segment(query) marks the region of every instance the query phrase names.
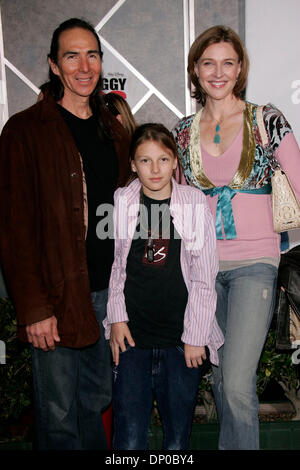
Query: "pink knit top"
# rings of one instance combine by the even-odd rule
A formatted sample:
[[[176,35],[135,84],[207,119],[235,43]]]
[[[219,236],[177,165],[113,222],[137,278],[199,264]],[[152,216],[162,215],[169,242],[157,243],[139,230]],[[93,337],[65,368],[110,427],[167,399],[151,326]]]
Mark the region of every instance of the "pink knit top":
[[[280,236],[274,232],[273,227],[271,201],[271,195],[261,195],[238,193],[232,198],[232,207],[237,234],[237,238],[232,240],[218,240],[219,260],[242,260],[266,257],[275,258],[280,256]],[[236,171],[239,164],[243,141],[243,129],[241,129],[229,148],[221,155],[217,157],[211,156],[201,144],[203,167],[206,176],[217,186],[228,185]],[[300,202],[300,151],[293,133],[289,132],[284,138],[275,153],[276,159],[287,174]],[[215,218],[218,196],[211,197],[207,196],[209,206]]]

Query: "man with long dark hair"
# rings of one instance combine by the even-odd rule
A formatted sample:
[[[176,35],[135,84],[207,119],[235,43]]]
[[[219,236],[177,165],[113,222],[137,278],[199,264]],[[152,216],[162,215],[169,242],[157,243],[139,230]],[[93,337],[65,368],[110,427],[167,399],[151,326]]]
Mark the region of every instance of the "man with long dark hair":
[[[128,139],[122,126],[106,109],[100,94],[101,82],[102,54],[100,40],[93,27],[85,21],[73,18],[64,22],[54,31],[49,56],[49,81],[43,91],[43,98],[30,108],[11,117],[4,128],[0,139],[0,189],[1,205],[0,252],[6,285],[17,311],[20,338],[31,343],[38,445],[40,449],[106,449],[107,445],[101,414],[111,402],[111,371],[109,347],[104,338],[102,321],[106,314],[107,290],[113,257],[113,239],[98,239],[96,232],[98,222],[97,209],[101,204],[112,204],[115,188],[125,183],[129,173],[128,152]]]

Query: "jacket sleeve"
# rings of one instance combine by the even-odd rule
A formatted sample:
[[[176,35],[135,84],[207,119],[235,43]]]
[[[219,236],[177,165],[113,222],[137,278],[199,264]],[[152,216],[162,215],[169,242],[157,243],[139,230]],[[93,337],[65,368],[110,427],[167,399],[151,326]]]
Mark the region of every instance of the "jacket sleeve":
[[[127,237],[121,236],[128,231],[125,226],[127,219],[126,205],[121,205],[124,200],[120,194],[123,189],[119,189],[115,192],[114,199],[114,234],[115,244],[114,257],[109,284],[109,289],[107,309],[107,315],[103,322],[103,325],[105,329],[105,335],[106,339],[109,339],[110,335],[111,324],[124,321],[127,322],[128,318],[125,302],[124,289],[126,278],[126,261],[123,250],[124,248],[124,244],[128,243]]]
[[[223,343],[223,335],[217,323],[215,315],[217,298],[215,287],[215,283],[219,265],[218,260],[215,229],[212,215],[205,200],[202,217],[204,224],[202,248],[197,250],[191,250],[190,255],[185,259],[189,260],[183,270],[187,273],[189,288],[188,287],[189,295],[184,320],[184,329],[182,337],[182,342],[195,346],[208,346],[215,350]]]
[[[40,239],[41,235],[42,210],[39,206],[38,187],[39,183],[33,156],[22,137],[22,129],[14,128],[9,123],[5,126],[0,139],[0,195],[1,199],[0,210],[0,256],[6,284],[10,296],[15,305],[19,325],[28,325],[47,318],[53,315],[53,309],[48,300],[48,293],[43,284],[40,266],[42,255]]]

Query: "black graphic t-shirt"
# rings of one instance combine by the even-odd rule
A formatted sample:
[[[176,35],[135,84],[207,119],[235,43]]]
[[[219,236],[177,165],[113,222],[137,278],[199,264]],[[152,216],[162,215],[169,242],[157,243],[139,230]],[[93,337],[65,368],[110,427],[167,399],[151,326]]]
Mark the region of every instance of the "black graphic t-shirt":
[[[173,224],[168,205],[169,200],[157,201],[143,195],[143,199],[134,237],[131,246],[127,261],[127,276],[124,291],[127,312],[129,317],[128,325],[137,347],[144,348],[162,348],[181,344],[181,337],[183,330],[183,322],[188,294],[181,270],[180,259],[181,240]],[[154,262],[149,262],[147,258],[148,234],[148,227],[151,227],[154,250]],[[143,210],[145,206],[148,217],[148,223]]]

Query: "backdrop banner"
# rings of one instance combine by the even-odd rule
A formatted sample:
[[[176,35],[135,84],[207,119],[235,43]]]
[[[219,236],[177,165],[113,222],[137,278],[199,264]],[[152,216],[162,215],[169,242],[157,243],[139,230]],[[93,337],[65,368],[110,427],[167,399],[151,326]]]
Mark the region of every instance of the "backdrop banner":
[[[120,60],[106,47],[102,44],[104,54],[103,57],[103,70],[102,74],[103,78],[103,89],[104,93],[113,92],[120,94],[128,103],[131,109],[135,107],[148,91],[148,89],[124,63]]]
[[[245,28],[245,40],[250,60],[250,67],[246,98],[253,103],[262,104],[270,102],[282,111],[292,127],[299,146],[300,144],[300,46],[299,34],[300,0],[288,0],[284,2],[280,0],[252,0],[245,2],[246,9]],[[291,247],[300,243],[300,230],[294,230],[289,232]]]

